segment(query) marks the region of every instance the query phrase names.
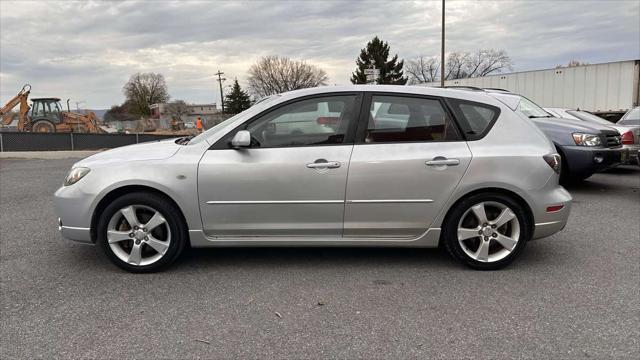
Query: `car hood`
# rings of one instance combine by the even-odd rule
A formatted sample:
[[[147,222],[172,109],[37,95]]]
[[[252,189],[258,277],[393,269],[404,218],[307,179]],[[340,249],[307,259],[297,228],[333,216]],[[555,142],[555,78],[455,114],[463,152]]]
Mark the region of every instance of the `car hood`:
[[[613,130],[611,127],[594,123],[586,123],[585,121],[563,118],[557,118],[553,117],[551,118],[532,118],[531,120],[536,124],[546,128],[565,129],[571,132],[583,132],[588,133],[597,134],[603,131],[609,131]]]
[[[182,146],[175,143],[176,139],[165,140],[150,142],[120,147],[95,154],[84,159],[74,164],[74,167],[95,167],[109,164],[136,161],[159,160],[165,159],[174,155]]]

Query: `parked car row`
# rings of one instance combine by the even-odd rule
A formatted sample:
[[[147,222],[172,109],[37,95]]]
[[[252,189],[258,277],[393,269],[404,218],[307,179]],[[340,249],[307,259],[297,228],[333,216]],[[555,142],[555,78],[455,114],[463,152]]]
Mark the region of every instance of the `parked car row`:
[[[197,136],[124,147],[96,154],[75,164],[55,197],[60,232],[69,239],[99,245],[115,265],[132,272],[152,272],[173,263],[185,247],[266,246],[351,246],[444,247],[457,260],[475,269],[498,269],[512,262],[523,250],[527,241],[552,235],[565,227],[571,207],[571,196],[558,182],[580,181],[594,173],[627,162],[637,151],[638,111],[632,111],[614,127],[583,112],[564,109],[544,109],[523,96],[499,89],[459,88],[448,89],[402,86],[352,86],[305,89],[272,96]]]
[[[635,164],[640,165],[639,153],[640,151],[640,106],[629,110],[617,123],[612,123],[598,116],[583,110],[575,109],[549,108],[545,108],[546,111],[558,118],[565,119],[573,119],[606,126],[616,129],[621,135],[621,141],[623,148],[629,150],[629,158],[626,164]]]
[[[628,118],[620,122],[628,121],[627,125],[622,125],[617,126],[603,119],[596,120],[597,116],[584,112],[561,109],[544,109],[525,97],[502,89],[482,89],[470,87],[454,87],[464,91],[485,92],[499,100],[521,117],[531,119],[545,134],[553,143],[562,158],[562,167],[560,181],[564,184],[581,181],[598,172],[626,163],[638,164],[638,149],[640,148],[637,133],[638,129],[630,125],[634,122]],[[631,110],[629,116],[634,116]]]

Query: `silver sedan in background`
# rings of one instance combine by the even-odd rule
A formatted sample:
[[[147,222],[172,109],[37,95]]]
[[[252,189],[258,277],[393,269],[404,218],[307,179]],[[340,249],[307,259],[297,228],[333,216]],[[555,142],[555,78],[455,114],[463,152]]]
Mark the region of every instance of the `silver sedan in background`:
[[[69,239],[99,245],[116,265],[131,272],[151,272],[172,264],[186,247],[265,246],[322,246],[445,247],[455,259],[475,269],[498,269],[512,262],[522,251],[529,240],[552,235],[565,227],[571,206],[571,196],[558,182],[561,161],[553,145],[535,125],[488,94],[436,88],[399,86],[350,86],[305,89],[273,96],[195,137],[140,144],[102,152],[76,163],[55,196],[60,232]]]

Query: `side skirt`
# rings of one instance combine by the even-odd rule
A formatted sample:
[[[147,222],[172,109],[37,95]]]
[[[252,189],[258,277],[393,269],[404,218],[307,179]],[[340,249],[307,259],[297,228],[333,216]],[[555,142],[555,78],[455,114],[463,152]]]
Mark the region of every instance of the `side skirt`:
[[[208,236],[201,230],[189,230],[189,234],[192,247],[196,248],[203,247],[401,247],[434,248],[438,246],[441,230],[440,228],[431,228],[416,238],[366,238],[332,237],[300,237],[296,236],[286,237],[214,237]]]

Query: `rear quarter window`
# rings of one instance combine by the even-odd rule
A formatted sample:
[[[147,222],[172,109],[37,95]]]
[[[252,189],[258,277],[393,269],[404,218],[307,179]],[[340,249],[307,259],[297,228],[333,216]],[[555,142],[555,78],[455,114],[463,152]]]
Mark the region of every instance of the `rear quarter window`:
[[[485,136],[491,128],[497,119],[500,113],[500,109],[491,105],[475,102],[457,99],[447,99],[446,101],[451,108],[467,140],[478,140]]]

